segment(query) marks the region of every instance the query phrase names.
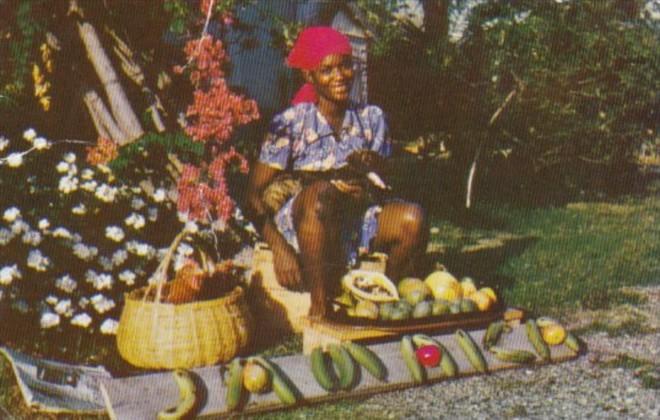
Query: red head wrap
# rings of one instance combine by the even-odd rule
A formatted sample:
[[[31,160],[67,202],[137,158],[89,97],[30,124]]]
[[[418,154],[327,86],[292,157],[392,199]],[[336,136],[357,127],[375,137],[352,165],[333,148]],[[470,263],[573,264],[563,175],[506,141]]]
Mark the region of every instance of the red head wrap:
[[[315,70],[326,56],[334,54],[351,54],[352,50],[349,39],[347,37],[331,27],[309,27],[302,31],[298,37],[287,59],[288,66],[304,70]],[[313,87],[310,83],[306,83],[296,94],[292,102],[294,105],[301,102],[317,102],[317,97]]]

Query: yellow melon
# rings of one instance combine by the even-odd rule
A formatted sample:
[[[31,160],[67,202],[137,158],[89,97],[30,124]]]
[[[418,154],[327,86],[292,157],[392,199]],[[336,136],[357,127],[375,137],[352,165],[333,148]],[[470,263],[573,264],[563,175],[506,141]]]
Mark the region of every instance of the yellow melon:
[[[435,299],[442,299],[450,301],[461,298],[463,294],[461,285],[452,274],[447,271],[435,271],[428,276],[425,280],[425,282],[429,287]]]

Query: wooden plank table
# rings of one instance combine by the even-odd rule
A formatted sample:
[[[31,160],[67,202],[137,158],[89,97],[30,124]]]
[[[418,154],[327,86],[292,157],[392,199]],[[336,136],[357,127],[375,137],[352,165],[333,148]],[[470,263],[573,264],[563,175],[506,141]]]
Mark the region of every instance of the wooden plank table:
[[[386,382],[381,382],[372,377],[363,369],[357,384],[352,390],[333,393],[328,393],[318,385],[311,372],[309,358],[301,354],[272,358],[271,361],[277,364],[288,376],[304,397],[303,404],[357,397],[416,386],[411,377],[400,354],[400,342],[397,335],[391,341],[373,344],[369,344],[369,348],[377,354],[388,370]],[[175,404],[178,400],[178,389],[170,372],[164,372],[131,377],[102,380],[100,386],[111,419],[148,419],[155,418],[158,412]],[[226,392],[227,370],[225,366],[213,366],[192,370],[200,389],[202,400],[198,416],[215,416],[227,414],[225,403]],[[460,377],[477,374],[461,350],[452,333],[433,336],[444,344],[457,362]],[[283,408],[273,392],[266,394],[252,394],[243,409],[242,413],[253,413]],[[512,332],[503,335],[498,345],[502,347],[534,351],[527,339],[524,325],[513,326]],[[551,347],[552,364],[576,358],[575,353],[563,345]],[[489,352],[484,351],[490,372],[521,367],[521,365],[495,359]],[[427,369],[428,382],[447,380],[438,367]],[[469,331],[474,341],[480,345],[484,333],[484,329]]]

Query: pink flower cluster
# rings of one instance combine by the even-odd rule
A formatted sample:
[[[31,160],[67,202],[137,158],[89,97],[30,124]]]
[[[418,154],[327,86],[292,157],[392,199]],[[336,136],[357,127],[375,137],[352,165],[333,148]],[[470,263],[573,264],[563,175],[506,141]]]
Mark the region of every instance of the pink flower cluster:
[[[224,77],[223,66],[229,61],[221,42],[213,40],[211,36],[205,35],[201,39],[188,42],[184,50],[192,67],[189,75],[191,83],[195,88],[193,103],[187,108],[187,115],[190,119],[190,123],[185,129],[186,133],[196,141],[213,143],[215,147],[210,148],[213,160],[208,166],[197,167],[190,165],[185,166],[177,185],[179,196],[177,207],[180,212],[187,213],[192,220],[208,221],[215,217],[226,222],[230,218],[234,207],[234,202],[229,195],[225,174],[227,166],[234,161],[238,161],[242,172],[247,172],[248,166],[246,159],[232,147],[227,145],[236,127],[260,118],[256,102],[231,92]],[[184,69],[178,65],[174,71],[181,74]]]
[[[224,77],[223,67],[228,60],[221,41],[217,40],[214,42],[211,36],[207,35],[198,40],[189,41],[184,50],[193,66],[189,76],[192,84],[196,87],[193,103],[187,108],[187,115],[193,122],[186,127],[186,133],[196,141],[205,142],[214,139],[222,143],[230,139],[236,126],[248,123],[259,118],[259,114],[256,102],[231,92]],[[174,72],[183,73],[183,67],[177,66]]]
[[[213,216],[225,222],[230,218],[234,208],[234,201],[230,198],[225,175],[226,167],[234,160],[238,160],[240,171],[247,172],[248,164],[245,158],[232,147],[229,150],[218,155],[207,168],[199,168],[192,165],[185,165],[177,185],[179,197],[177,204],[178,211],[188,214],[192,220],[210,220]]]

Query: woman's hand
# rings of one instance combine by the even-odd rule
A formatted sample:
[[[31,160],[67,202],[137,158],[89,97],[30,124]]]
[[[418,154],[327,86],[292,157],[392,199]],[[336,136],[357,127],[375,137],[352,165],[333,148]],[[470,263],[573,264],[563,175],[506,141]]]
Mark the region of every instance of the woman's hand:
[[[287,245],[283,246],[277,246],[272,248],[273,254],[273,263],[278,283],[282,286],[294,290],[301,290],[303,285],[300,265],[297,256],[291,247]]]

